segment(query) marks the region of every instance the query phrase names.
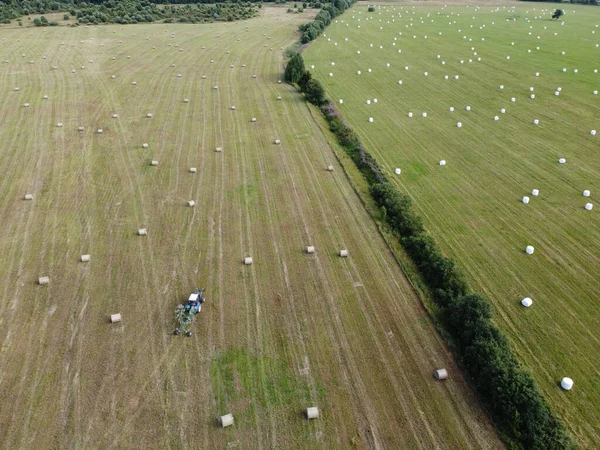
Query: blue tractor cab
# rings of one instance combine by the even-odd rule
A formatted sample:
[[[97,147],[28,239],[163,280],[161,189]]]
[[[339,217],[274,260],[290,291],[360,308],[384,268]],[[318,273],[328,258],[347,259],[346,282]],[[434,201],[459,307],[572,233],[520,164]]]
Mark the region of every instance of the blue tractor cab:
[[[191,324],[193,316],[199,313],[202,305],[205,301],[203,294],[204,289],[197,288],[189,297],[185,305],[179,304],[176,310],[176,316],[180,326],[174,330],[174,334],[177,335],[181,332],[184,332],[188,337],[192,335],[191,331],[187,330],[188,326]]]

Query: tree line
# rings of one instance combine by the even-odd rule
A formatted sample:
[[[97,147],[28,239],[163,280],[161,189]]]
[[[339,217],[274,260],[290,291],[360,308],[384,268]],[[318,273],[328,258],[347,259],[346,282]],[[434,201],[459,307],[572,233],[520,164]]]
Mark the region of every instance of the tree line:
[[[285,81],[297,85],[308,101],[318,106],[340,144],[352,159],[369,184],[371,195],[380,209],[383,218],[414,263],[433,298],[441,324],[452,350],[467,378],[491,417],[501,437],[510,448],[556,450],[573,449],[577,447],[562,423],[550,409],[532,376],[519,362],[507,339],[493,323],[493,313],[491,303],[481,295],[472,292],[465,278],[453,260],[443,255],[435,240],[424,227],[422,220],[414,211],[410,197],[400,191],[388,180],[374,157],[364,148],[358,136],[343,118],[333,103],[328,101],[321,83],[312,77],[310,72],[305,69],[303,58],[299,53],[293,53],[285,69]]]
[[[324,5],[313,21],[302,25],[299,28],[302,34],[300,39],[302,44],[305,44],[315,39],[331,22],[333,18],[343,13],[347,9],[351,7],[357,0],[333,0],[332,2]]]
[[[0,0],[0,23],[8,23],[25,15],[44,14],[59,12],[69,13],[63,16],[64,21],[73,18],[79,24],[93,24],[110,23],[129,24],[159,21],[169,22],[200,23],[223,21],[243,20],[256,16],[261,5],[253,2],[218,2],[211,4],[195,1],[181,1],[174,5],[168,5],[160,7],[156,4],[163,2],[144,0],[90,0],[86,1],[76,0],[61,1],[49,0]],[[35,26],[57,25],[57,22],[49,22],[44,18],[34,19]]]

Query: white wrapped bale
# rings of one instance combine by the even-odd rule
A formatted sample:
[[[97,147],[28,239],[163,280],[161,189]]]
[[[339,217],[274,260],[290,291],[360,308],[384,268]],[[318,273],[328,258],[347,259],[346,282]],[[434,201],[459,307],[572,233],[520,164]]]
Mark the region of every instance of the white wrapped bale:
[[[230,413],[231,414],[224,415],[220,417],[220,423],[223,429],[224,428],[234,425],[234,419],[232,414]]]
[[[45,276],[44,277],[40,277],[38,281],[40,285],[44,285],[49,283],[49,277]]]
[[[445,160],[441,160],[439,163],[440,166],[444,166],[446,165],[446,161]]]
[[[274,142],[274,144],[278,145],[282,142],[278,139],[275,139]]]
[[[564,377],[561,381],[561,388],[563,388],[565,390],[571,390],[573,386],[574,383],[572,379],[567,377]]]
[[[216,152],[221,152],[223,151],[222,147],[216,147],[216,151],[215,149]]]
[[[251,120],[251,122],[256,122],[257,120],[254,116]]]
[[[189,170],[190,173],[195,173],[197,172],[197,168],[193,167],[192,166]]]
[[[402,174],[401,173],[401,169],[400,168],[396,168],[395,170],[395,174],[398,175]]]
[[[91,260],[91,256],[88,254],[84,254],[86,255],[81,255],[81,262],[89,262]]]
[[[565,164],[566,163],[566,159],[565,158],[561,158],[557,161],[561,164]]]
[[[348,255],[348,250],[346,249],[341,249],[339,252],[339,256],[342,257],[347,257]]]
[[[80,131],[80,132],[85,130],[85,128],[81,126],[79,128],[78,126],[78,131]]]
[[[331,171],[330,172],[334,170],[334,166],[330,165],[327,167],[327,171]]]
[[[591,211],[593,208],[593,204],[591,203],[586,203],[585,208],[586,210]]]
[[[33,195],[31,194],[26,194],[24,198],[26,200],[33,200]]]
[[[151,113],[147,113],[146,116],[148,118],[152,118],[153,116],[153,114]]]
[[[308,420],[315,419],[317,419],[319,416],[319,412],[318,407],[310,407],[306,409],[306,416]]]
[[[439,380],[443,380],[447,379],[448,375],[447,370],[444,368],[440,369],[435,370],[434,375],[435,379],[439,381]]]
[[[530,199],[528,196],[524,196],[522,199],[522,203],[527,204],[529,203]]]
[[[195,202],[194,200],[191,200],[187,202],[188,206],[190,207],[194,207],[196,203]]]
[[[305,248],[305,252],[308,254],[313,254],[315,251],[315,247],[313,246],[306,246]]]
[[[98,134],[102,134],[103,133],[103,129],[99,128],[97,131]]]
[[[144,228],[138,230],[138,235],[141,236],[146,236],[147,234],[147,230]]]
[[[253,258],[251,257],[245,257],[244,260],[244,264],[247,265],[251,265],[253,262]]]
[[[121,322],[121,314],[119,313],[115,314],[111,314],[110,318],[110,322],[113,323],[117,323]]]
[[[534,253],[534,247],[530,245],[529,244],[526,248],[526,253],[530,255]]]
[[[589,197],[591,194],[590,190],[584,190],[583,192],[583,196],[585,197]]]
[[[158,161],[156,160],[152,160],[151,162],[151,166],[158,166]]]
[[[533,189],[532,191],[532,195],[534,196],[538,196],[539,194],[539,190],[537,189]]]
[[[149,146],[149,144],[147,143],[143,143],[142,146],[142,148],[148,148]]]
[[[533,303],[531,298],[527,297],[521,300],[521,304],[525,307],[530,307],[532,304]]]

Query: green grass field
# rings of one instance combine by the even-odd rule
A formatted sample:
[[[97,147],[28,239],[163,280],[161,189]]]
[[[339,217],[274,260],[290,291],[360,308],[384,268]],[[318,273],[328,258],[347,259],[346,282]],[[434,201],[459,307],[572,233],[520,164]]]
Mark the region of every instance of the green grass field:
[[[372,14],[361,4],[339,17],[305,52],[305,61],[325,87],[328,95],[402,192],[409,193],[419,214],[446,254],[454,258],[467,275],[474,290],[486,295],[495,305],[495,321],[509,337],[520,359],[533,373],[550,404],[565,421],[582,446],[592,449],[600,439],[600,340],[597,334],[600,322],[600,230],[597,199],[600,194],[600,54],[600,7],[565,6],[564,23],[549,20],[555,4],[520,3],[515,6],[418,6],[398,3],[378,5]],[[559,381],[568,376],[576,382],[571,392],[560,390]],[[519,302],[525,297],[533,298],[533,306],[526,310]],[[536,247],[533,256],[525,253],[527,244]],[[583,209],[587,202],[594,204],[593,211]],[[522,196],[530,196],[530,204],[521,203]],[[583,196],[584,189],[592,191],[589,199]],[[539,189],[539,196],[530,195],[533,189]]]
[[[316,13],[288,15],[283,8],[262,7],[261,17],[244,22],[207,25],[158,25],[38,28],[0,27],[0,324],[0,441],[5,448],[203,448],[295,449],[346,448],[503,448],[415,294],[334,155],[320,123],[294,88],[277,82],[283,75],[283,49],[298,39],[297,27]],[[173,336],[175,308],[196,287],[206,287],[207,301],[193,323],[193,337]],[[236,425],[223,430],[218,427],[217,416],[232,412]],[[319,406],[321,419],[308,422],[301,415],[308,406]],[[445,382],[435,382],[432,373],[445,366],[451,375]],[[121,324],[108,323],[112,313],[122,313]],[[302,249],[314,244],[317,253],[308,256]],[[241,264],[246,255],[255,259],[251,267]],[[89,264],[78,260],[83,253],[92,255]],[[339,249],[349,249],[349,258],[339,258]],[[50,278],[49,285],[37,285],[42,275]],[[148,236],[136,236],[139,228],[147,228]]]

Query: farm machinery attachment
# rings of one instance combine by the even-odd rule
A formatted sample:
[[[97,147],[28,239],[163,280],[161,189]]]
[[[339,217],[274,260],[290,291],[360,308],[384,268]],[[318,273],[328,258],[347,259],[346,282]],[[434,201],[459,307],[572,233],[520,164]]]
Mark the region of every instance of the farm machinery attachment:
[[[203,295],[204,289],[199,289],[197,288],[189,297],[186,304],[179,304],[176,309],[176,318],[180,326],[174,330],[174,334],[178,335],[183,332],[188,336],[192,336],[192,332],[188,329],[192,323],[193,317],[201,311],[201,307],[205,300]]]

